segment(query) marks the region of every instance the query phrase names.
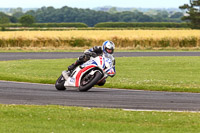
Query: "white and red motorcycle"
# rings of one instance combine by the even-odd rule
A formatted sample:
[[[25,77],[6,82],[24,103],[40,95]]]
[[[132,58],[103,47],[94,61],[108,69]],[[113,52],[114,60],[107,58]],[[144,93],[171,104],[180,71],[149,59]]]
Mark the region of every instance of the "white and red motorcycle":
[[[68,88],[75,88],[80,91],[87,91],[93,87],[95,85],[99,85],[97,84],[104,80],[109,76],[113,77],[115,74],[115,66],[113,66],[113,56],[107,57],[103,54],[102,56],[92,57],[88,61],[81,65],[75,68],[71,74],[71,75],[66,77],[63,72],[61,75],[57,80],[55,86],[57,90],[65,90]]]

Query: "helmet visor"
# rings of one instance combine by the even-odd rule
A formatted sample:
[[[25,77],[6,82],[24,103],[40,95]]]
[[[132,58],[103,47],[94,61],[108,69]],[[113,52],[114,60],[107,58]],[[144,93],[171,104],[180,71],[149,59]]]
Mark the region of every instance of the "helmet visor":
[[[113,49],[109,49],[107,48],[105,49],[107,53],[111,54],[115,51]]]

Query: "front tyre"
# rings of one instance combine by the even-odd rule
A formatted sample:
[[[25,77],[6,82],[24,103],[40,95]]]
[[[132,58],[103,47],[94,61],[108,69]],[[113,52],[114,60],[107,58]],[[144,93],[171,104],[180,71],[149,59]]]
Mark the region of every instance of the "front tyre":
[[[89,81],[85,81],[85,75],[81,80],[81,82],[79,87],[79,91],[80,91],[84,92],[89,90],[90,89],[101,79],[102,75],[101,73],[97,71]]]
[[[57,80],[55,84],[55,87],[56,89],[62,91],[67,89],[64,87],[65,80],[62,74]]]

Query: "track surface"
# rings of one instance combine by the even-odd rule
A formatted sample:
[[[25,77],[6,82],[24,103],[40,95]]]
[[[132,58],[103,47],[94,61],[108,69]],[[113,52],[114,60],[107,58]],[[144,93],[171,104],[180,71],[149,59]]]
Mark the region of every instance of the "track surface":
[[[21,83],[14,82],[0,81],[0,104],[24,104],[47,105],[51,104],[56,105],[78,106],[91,107],[95,107],[118,108],[146,110],[168,110],[191,111],[200,111],[200,93],[181,93],[165,92],[147,91],[125,90],[120,89],[94,88],[87,92],[78,92],[74,90],[61,91],[57,91],[53,85],[52,85]],[[47,53],[0,53],[0,60],[8,60],[31,59],[48,59],[71,58],[76,58],[83,53],[78,52],[68,53]],[[200,56],[200,52],[121,52],[119,53],[115,53],[115,57],[123,57],[152,56]]]
[[[32,52],[28,53],[22,52],[23,53],[18,52],[20,53],[0,53],[0,61],[11,60],[28,59],[53,59],[70,58],[76,58],[83,54],[82,52]],[[200,52],[115,52],[115,57],[132,57],[149,56],[200,56]]]
[[[200,94],[192,93],[183,93],[161,92],[145,91],[127,90],[117,89],[97,88],[93,88],[87,92],[79,92],[75,90],[57,91],[53,85],[35,84],[23,83],[0,81],[0,104],[28,104],[45,105],[54,104],[58,105],[77,106],[89,107],[122,108],[128,109],[161,110],[168,110],[191,111],[200,111]]]

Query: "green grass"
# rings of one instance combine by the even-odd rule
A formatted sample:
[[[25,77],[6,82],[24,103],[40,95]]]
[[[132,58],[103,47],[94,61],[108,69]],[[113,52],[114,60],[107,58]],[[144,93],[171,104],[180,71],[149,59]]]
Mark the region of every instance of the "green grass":
[[[117,73],[114,78],[108,78],[106,83],[104,87],[117,88],[133,89],[146,90],[169,91],[188,92],[200,92],[200,68],[199,70],[200,62],[200,57],[124,57],[120,58],[116,58],[116,69]],[[30,60],[8,61],[0,61],[0,80],[20,81],[42,83],[47,83],[54,84],[57,78],[58,78],[62,71],[66,69],[69,65],[73,63],[76,59],[58,59],[54,60]]]
[[[151,111],[153,112],[124,111],[120,109],[114,109],[86,108],[78,107],[50,106],[43,106],[21,105],[0,105],[0,132],[3,133],[113,133],[150,133],[199,133],[200,131],[199,124],[200,126],[200,113],[180,112],[159,112]]]

